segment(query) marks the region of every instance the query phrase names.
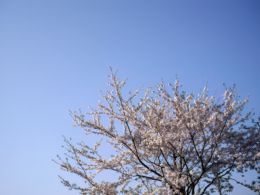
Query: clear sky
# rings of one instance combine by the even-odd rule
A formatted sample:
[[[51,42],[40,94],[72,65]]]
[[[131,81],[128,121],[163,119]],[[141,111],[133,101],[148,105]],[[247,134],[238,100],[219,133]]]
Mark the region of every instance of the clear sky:
[[[109,67],[119,70],[118,74],[122,79],[129,77],[126,89],[135,91],[142,83],[145,87],[156,85],[163,78],[166,83],[174,83],[176,73],[185,90],[198,94],[200,87],[204,87],[209,77],[209,90],[213,93],[217,87],[220,93],[224,92],[223,82],[230,86],[236,82],[239,94],[244,98],[251,94],[250,100],[244,111],[250,111],[254,106],[256,115],[260,117],[260,89],[260,0],[247,0],[243,1],[235,0],[224,1],[220,0],[169,0],[119,0],[115,1],[87,0],[48,0],[26,1],[0,0],[0,91],[1,95],[0,108],[0,146],[1,150],[0,171],[0,193],[4,195],[76,195],[78,191],[69,191],[60,182],[58,175],[79,182],[78,178],[60,170],[58,166],[50,160],[58,154],[62,155],[64,151],[61,147],[63,143],[62,135],[73,138],[74,143],[83,140],[93,146],[95,141],[85,136],[81,128],[71,128],[73,122],[67,109],[76,110],[80,107],[84,112],[88,111],[88,104],[95,108],[99,98],[99,89],[108,90],[106,75],[110,73]],[[242,187],[236,187],[231,195],[251,195],[256,194]],[[111,175],[104,175],[101,179],[108,179]]]

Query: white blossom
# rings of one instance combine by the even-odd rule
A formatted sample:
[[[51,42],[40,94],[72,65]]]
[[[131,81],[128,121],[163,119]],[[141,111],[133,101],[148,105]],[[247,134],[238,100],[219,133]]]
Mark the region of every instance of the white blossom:
[[[80,150],[73,146],[71,142],[65,138],[69,155],[66,156],[75,161],[75,166],[69,163],[67,159],[58,163],[62,169],[78,175],[85,180],[85,186],[81,187],[62,178],[62,183],[70,189],[80,190],[82,194],[106,194],[113,195],[122,193],[129,194],[180,194],[185,195],[196,194],[197,185],[207,182],[212,185],[201,186],[201,192],[205,193],[209,186],[216,185],[216,176],[229,182],[229,171],[238,170],[243,173],[247,168],[254,168],[260,160],[260,147],[259,143],[260,137],[259,122],[252,127],[247,127],[243,124],[253,115],[249,112],[243,116],[242,111],[248,100],[240,101],[235,87],[227,89],[223,95],[223,99],[215,99],[215,96],[208,97],[208,88],[206,87],[195,97],[194,93],[180,92],[179,80],[175,80],[175,86],[171,85],[173,93],[168,93],[163,82],[154,88],[148,87],[143,98],[135,106],[132,101],[140,92],[140,88],[133,94],[129,93],[130,97],[124,99],[120,89],[126,84],[126,80],[121,82],[113,73],[109,77],[112,82],[108,84],[112,87],[112,91],[102,94],[105,104],[99,103],[97,109],[90,108],[90,112],[83,115],[79,109],[79,114],[69,111],[75,123],[74,126],[80,126],[87,131],[86,135],[93,134],[107,138],[106,143],[112,146],[117,154],[108,158],[103,158],[98,151],[101,141],[96,142],[93,149],[82,141],[79,145]],[[106,181],[96,183],[95,176],[105,170],[113,171],[120,175],[116,182]],[[236,182],[256,192],[260,188],[238,181]],[[136,179],[140,184],[134,188],[127,189],[127,185]],[[101,123],[101,117],[107,116],[110,125],[106,126]],[[89,121],[88,115],[94,117]],[[82,159],[87,159],[86,163]],[[121,123],[122,127],[117,124]]]

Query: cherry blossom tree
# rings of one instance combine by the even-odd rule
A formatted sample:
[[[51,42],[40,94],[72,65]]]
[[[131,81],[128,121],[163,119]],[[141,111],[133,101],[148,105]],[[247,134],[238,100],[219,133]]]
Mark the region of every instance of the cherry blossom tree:
[[[122,82],[111,69],[110,81],[111,91],[101,92],[104,103],[99,102],[97,110],[90,107],[91,111],[84,116],[81,111],[77,112],[70,112],[76,126],[80,126],[86,131],[86,135],[95,134],[102,138],[106,138],[106,142],[112,146],[117,154],[108,159],[101,156],[98,149],[101,144],[101,140],[96,142],[93,148],[81,141],[76,148],[69,140],[64,137],[66,143],[67,157],[65,162],[58,155],[59,161],[54,161],[64,170],[78,175],[86,182],[85,186],[73,184],[61,177],[61,182],[70,189],[79,190],[81,194],[104,194],[108,195],[123,194],[179,194],[183,195],[208,194],[216,190],[221,194],[224,190],[231,191],[233,186],[228,182],[232,180],[254,191],[259,191],[259,186],[255,185],[256,181],[252,184],[247,184],[231,177],[232,171],[244,172],[248,170],[256,170],[259,174],[260,146],[260,133],[259,122],[250,127],[245,125],[252,116],[252,112],[242,115],[243,109],[248,100],[241,101],[235,86],[228,88],[224,85],[225,91],[218,100],[214,95],[210,97],[207,86],[197,95],[180,90],[182,86],[177,78],[174,85],[170,84],[167,88],[163,81],[154,88],[148,87],[143,98],[135,106],[133,102],[139,97],[140,89],[133,93],[129,92],[129,97],[123,97],[122,91],[127,79]],[[114,182],[108,181],[97,182],[94,177],[104,170],[114,171],[118,176],[118,180]],[[101,123],[101,118],[106,117],[110,120],[110,124],[105,125]],[[136,187],[127,188],[132,181],[139,182]],[[70,163],[69,158],[75,162],[75,167]],[[88,115],[93,116],[93,120],[86,119]],[[115,125],[115,121],[119,121],[121,126]]]

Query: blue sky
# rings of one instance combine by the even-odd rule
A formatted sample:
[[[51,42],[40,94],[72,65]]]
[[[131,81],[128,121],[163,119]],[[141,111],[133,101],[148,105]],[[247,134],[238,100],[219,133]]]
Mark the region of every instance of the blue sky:
[[[0,89],[1,93],[0,110],[1,121],[0,126],[0,146],[1,150],[0,171],[0,182],[1,194],[10,195],[26,195],[30,194],[45,195],[55,195],[59,194],[68,195],[78,194],[78,191],[69,191],[60,182],[58,174],[75,181],[80,181],[78,178],[60,170],[58,166],[50,160],[58,154],[62,156],[64,152],[61,147],[63,143],[62,135],[73,138],[74,143],[83,140],[91,145],[95,145],[93,139],[83,136],[84,132],[79,128],[72,128],[73,121],[69,115],[68,109],[75,110],[81,108],[83,112],[88,111],[88,104],[95,108],[99,98],[99,89],[108,90],[106,75],[110,73],[109,67],[119,70],[118,74],[120,78],[129,78],[126,89],[135,91],[142,83],[145,87],[156,85],[163,78],[166,83],[174,83],[176,73],[183,86],[183,90],[199,92],[200,87],[204,87],[209,77],[209,89],[213,94],[217,87],[220,93],[224,92],[223,82],[230,86],[236,82],[239,94],[244,98],[251,94],[250,100],[244,111],[249,111],[254,107],[255,114],[260,117],[260,93],[259,89],[260,79],[260,2],[256,0],[238,1],[207,0],[189,1],[156,1],[152,0],[106,1],[80,1],[56,0],[22,1],[0,0]],[[232,194],[236,195],[255,194],[242,187],[236,187]],[[108,179],[110,175],[104,174],[101,179]],[[249,174],[249,178],[256,175]],[[103,147],[103,153],[107,152]]]

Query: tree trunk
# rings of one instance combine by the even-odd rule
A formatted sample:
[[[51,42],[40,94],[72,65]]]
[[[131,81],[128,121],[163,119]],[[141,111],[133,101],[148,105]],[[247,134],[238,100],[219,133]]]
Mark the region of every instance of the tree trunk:
[[[219,195],[222,195],[221,189],[221,185],[220,180],[218,176],[218,172],[216,175],[217,176],[217,180],[218,184],[217,183]]]

